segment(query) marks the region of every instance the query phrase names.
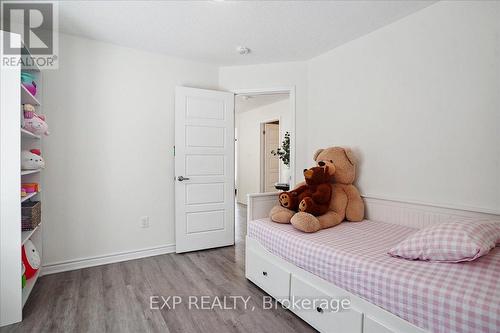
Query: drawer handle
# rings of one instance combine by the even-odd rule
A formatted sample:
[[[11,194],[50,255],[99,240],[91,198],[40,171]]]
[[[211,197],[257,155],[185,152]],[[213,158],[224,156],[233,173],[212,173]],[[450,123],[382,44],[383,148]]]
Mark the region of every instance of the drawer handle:
[[[324,311],[321,307],[317,307],[316,309],[318,313],[323,313]]]
[[[265,271],[262,272],[263,276],[266,276],[267,278],[268,273]]]

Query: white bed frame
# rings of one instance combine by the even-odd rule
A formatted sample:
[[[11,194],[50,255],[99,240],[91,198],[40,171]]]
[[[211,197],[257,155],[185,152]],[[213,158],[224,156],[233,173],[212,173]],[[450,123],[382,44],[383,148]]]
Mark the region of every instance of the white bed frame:
[[[246,236],[246,277],[277,300],[306,297],[350,299],[350,310],[340,312],[317,310],[304,310],[290,309],[297,315],[321,332],[356,333],[422,333],[426,331],[375,305],[331,283],[288,262],[266,250],[259,242]],[[419,228],[434,224],[467,217],[474,218],[498,218],[500,216],[476,212],[432,206],[425,204],[404,203],[398,201],[369,198],[364,198],[366,210],[366,218],[375,221],[381,221]],[[248,223],[261,218],[267,217],[271,208],[278,203],[277,193],[252,194],[248,195],[247,219]]]

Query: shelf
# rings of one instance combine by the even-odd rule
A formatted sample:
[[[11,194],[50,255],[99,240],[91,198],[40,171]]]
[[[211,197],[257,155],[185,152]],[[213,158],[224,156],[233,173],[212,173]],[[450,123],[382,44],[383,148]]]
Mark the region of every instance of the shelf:
[[[39,106],[41,105],[39,101],[21,84],[21,103],[24,104],[30,104],[35,106]]]
[[[37,280],[40,274],[40,269],[39,269],[34,276],[26,281],[26,285],[25,288],[22,289],[22,306],[24,307],[29,296],[32,291]]]
[[[40,229],[41,225],[42,224],[38,224],[36,228],[32,230],[24,231],[21,232],[22,244],[23,245],[25,244],[27,240],[31,238],[34,233]]]
[[[34,134],[22,128],[21,129],[21,136],[25,138],[36,139],[41,139],[41,136],[37,135]]]
[[[37,169],[35,170],[21,170],[21,176],[26,175],[33,174],[41,172],[42,169]]]
[[[26,196],[25,197],[21,197],[21,203],[24,202],[37,195],[40,192],[33,192],[35,193],[30,193]]]

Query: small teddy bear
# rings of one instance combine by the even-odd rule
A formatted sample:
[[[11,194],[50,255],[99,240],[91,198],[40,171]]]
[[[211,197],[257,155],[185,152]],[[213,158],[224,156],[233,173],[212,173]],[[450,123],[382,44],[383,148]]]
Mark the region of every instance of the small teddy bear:
[[[284,192],[279,195],[279,201],[282,207],[295,211],[305,212],[317,216],[324,214],[328,211],[332,193],[330,182],[331,180],[331,174],[328,169],[328,166],[322,167],[319,166],[304,170],[305,184],[302,185],[289,192]]]

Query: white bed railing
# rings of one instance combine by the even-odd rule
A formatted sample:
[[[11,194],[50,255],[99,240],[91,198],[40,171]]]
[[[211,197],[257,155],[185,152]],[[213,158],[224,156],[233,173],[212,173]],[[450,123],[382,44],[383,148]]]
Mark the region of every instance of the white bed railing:
[[[270,193],[264,193],[248,194],[247,203],[248,201],[247,212],[247,221],[257,220],[258,219],[268,217],[270,211],[274,206],[278,204],[278,196],[279,192],[272,192]]]
[[[452,221],[466,221],[471,218],[488,219],[493,219],[500,220],[500,215],[490,214],[465,210],[441,207],[430,204],[426,204],[410,203],[402,201],[371,198],[364,197],[365,207],[365,217],[370,220],[387,222],[417,228],[422,228],[434,224]],[[262,218],[268,217],[270,211],[273,206],[278,204],[278,192],[270,193],[248,194],[248,201],[247,220],[250,221]]]

